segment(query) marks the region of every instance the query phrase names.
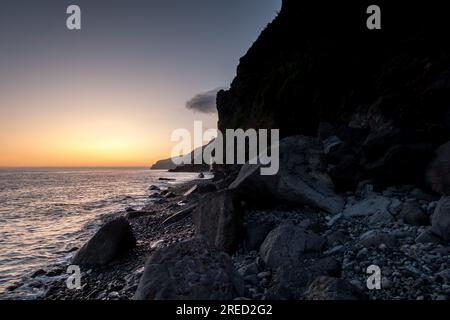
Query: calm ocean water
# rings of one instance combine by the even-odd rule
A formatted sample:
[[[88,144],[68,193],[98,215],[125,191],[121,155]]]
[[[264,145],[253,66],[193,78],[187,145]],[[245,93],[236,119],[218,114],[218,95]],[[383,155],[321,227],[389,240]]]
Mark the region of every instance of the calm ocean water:
[[[198,174],[172,173],[139,169],[118,169],[0,169],[0,296],[9,285],[48,265],[60,262],[68,256],[68,251],[75,246],[79,247],[85,241],[97,230],[104,215],[122,211],[129,207],[137,209],[150,202],[148,187],[153,184],[167,187],[168,182],[159,181],[159,177],[176,178],[176,183],[194,179]],[[29,298],[37,293],[30,287]]]

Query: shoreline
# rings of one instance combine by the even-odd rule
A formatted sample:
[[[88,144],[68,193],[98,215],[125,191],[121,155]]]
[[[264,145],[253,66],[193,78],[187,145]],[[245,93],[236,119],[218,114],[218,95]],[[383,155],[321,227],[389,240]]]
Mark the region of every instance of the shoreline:
[[[88,300],[92,299],[101,300],[128,300],[132,298],[137,287],[146,260],[156,249],[190,238],[194,235],[194,228],[191,219],[182,219],[166,226],[161,225],[167,218],[183,209],[186,205],[194,203],[199,200],[194,198],[187,202],[183,194],[196,184],[205,182],[205,180],[194,180],[170,186],[168,188],[172,196],[165,198],[161,196],[160,200],[146,206],[139,210],[109,215],[104,223],[119,217],[125,217],[131,226],[137,242],[137,247],[105,266],[92,268],[81,267],[82,285],[82,290],[71,290],[67,288],[65,280],[68,276],[65,272],[68,265],[60,269],[64,277],[62,281],[56,282],[50,285],[42,299],[48,300]],[[180,201],[186,201],[185,205],[180,205]]]
[[[447,300],[450,295],[450,278],[447,273],[450,257],[450,248],[439,240],[429,236],[429,220],[438,203],[440,197],[425,192],[413,186],[385,187],[375,190],[368,182],[353,192],[340,194],[345,200],[345,208],[343,212],[333,215],[307,206],[281,203],[268,207],[247,206],[244,210],[243,229],[238,248],[229,254],[220,252],[230,260],[233,292],[228,296],[239,300],[309,300],[329,294],[320,287],[332,283],[338,286],[336,299],[407,300]],[[228,184],[205,179],[196,179],[170,186],[168,190],[157,190],[160,200],[139,210],[109,215],[104,222],[124,216],[130,224],[137,243],[136,247],[103,267],[81,268],[81,290],[68,289],[66,285],[68,263],[50,271],[36,271],[36,283],[42,275],[60,280],[49,284],[41,299],[50,300],[131,300],[135,295],[147,260],[156,252],[172,252],[181,245],[188,254],[185,258],[174,255],[168,266],[183,264],[184,259],[196,259],[197,234],[189,208],[225,192]],[[294,262],[278,251],[295,250],[304,234],[309,236],[316,249],[302,255],[302,262]],[[381,290],[373,290],[366,288],[369,266],[378,266],[382,269]],[[285,244],[265,257],[262,249],[275,234]],[[427,221],[416,224],[409,220],[408,214],[420,210]],[[215,273],[214,264],[203,266],[210,272]],[[194,186],[198,186],[196,192],[189,193]],[[219,252],[211,251],[212,257],[216,257]],[[210,187],[199,189],[200,184]],[[411,205],[417,206],[415,210],[411,210]]]

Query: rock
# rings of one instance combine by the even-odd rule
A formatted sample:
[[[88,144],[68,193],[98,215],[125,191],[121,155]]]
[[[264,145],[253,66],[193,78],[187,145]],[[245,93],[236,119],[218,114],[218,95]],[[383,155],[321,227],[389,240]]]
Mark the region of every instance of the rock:
[[[31,278],[34,278],[39,277],[45,275],[46,275],[46,271],[42,269],[38,269],[38,270],[34,272],[31,276]]]
[[[423,232],[415,239],[416,244],[417,243],[426,243],[443,244],[444,242],[444,241],[430,230],[427,230]]]
[[[278,173],[274,175],[261,175],[260,169],[262,165],[244,165],[235,181],[230,185],[229,189],[234,190],[242,196],[245,200],[254,202],[258,204],[264,201],[279,201],[283,203],[289,203],[303,205],[308,205],[334,214],[342,211],[344,203],[343,199],[334,193],[334,187],[332,182],[326,171],[326,164],[321,143],[317,140],[313,138],[301,136],[293,136],[283,139],[280,143],[279,148],[280,160]],[[276,152],[276,148],[272,147],[272,152]]]
[[[134,297],[135,300],[229,300],[233,299],[235,295],[234,274],[231,259],[226,253],[220,252],[209,246],[205,240],[201,237],[197,237],[189,240],[173,244],[168,247],[158,249],[148,260]]]
[[[167,192],[164,196],[165,199],[168,199],[173,198],[177,196],[175,193],[171,192]]]
[[[291,300],[297,300],[302,298],[309,284],[315,279],[320,276],[340,277],[341,273],[341,265],[336,259],[330,257],[326,258],[323,258],[313,263],[307,262],[295,265],[284,266],[279,269],[273,278],[272,284],[267,293],[266,298],[272,300],[278,300],[282,299]]]
[[[161,190],[158,186],[152,185],[147,189],[150,191],[160,191]]]
[[[324,152],[325,154],[329,154],[333,149],[343,144],[342,140],[339,137],[335,136],[331,136],[329,137],[323,141],[324,148]]]
[[[350,217],[367,216],[371,216],[377,214],[389,213],[389,208],[391,201],[389,198],[381,196],[372,196],[362,200],[350,206],[346,207],[344,211],[343,210],[343,215],[348,218]]]
[[[203,173],[201,173],[203,172],[199,173],[198,178],[200,179],[204,179],[205,177]]]
[[[385,233],[381,233],[374,231],[369,231],[361,236],[360,239],[360,243],[366,247],[374,247],[378,248],[379,246],[383,244],[388,247],[394,247],[398,246],[398,242],[395,236]]]
[[[111,300],[119,300],[120,298],[120,294],[118,292],[114,291],[113,291],[108,294],[108,298]]]
[[[276,223],[268,216],[264,216],[259,219],[251,219],[247,222],[245,235],[244,242],[245,249],[248,251],[259,250],[260,246],[264,241],[271,230],[272,231],[276,226]]]
[[[216,184],[211,182],[206,182],[198,184],[198,192],[201,193],[206,193],[215,192],[218,190]]]
[[[434,233],[446,241],[450,243],[450,196],[443,196],[439,202],[436,208],[432,218],[432,232]]]
[[[172,178],[164,178],[162,177],[157,180],[162,181],[176,181],[176,179]]]
[[[371,224],[386,223],[395,221],[395,219],[389,212],[385,211],[377,214],[372,215],[369,219],[369,223]]]
[[[327,236],[327,246],[331,248],[335,246],[344,244],[348,241],[350,240],[348,234],[346,234],[340,231],[336,231]]]
[[[72,264],[79,265],[105,265],[120,255],[131,249],[136,245],[136,241],[129,223],[125,218],[121,217],[107,223],[97,231],[97,233],[78,251],[73,259]]]
[[[258,267],[256,263],[251,263],[251,264],[241,267],[237,272],[243,277],[244,277],[252,275],[257,275],[259,272]]]
[[[169,225],[179,221],[185,218],[194,211],[197,206],[197,204],[192,204],[170,216],[161,223],[164,225]]]
[[[198,191],[198,185],[195,185],[192,187],[182,195],[185,197],[187,197],[193,194]]]
[[[414,202],[409,201],[404,204],[402,209],[398,217],[398,218],[403,220],[405,222],[412,225],[422,226],[429,225],[430,223],[428,215],[424,212],[424,211],[418,204]]]
[[[289,223],[284,223],[269,233],[267,237],[261,246],[260,251],[260,255],[267,266],[274,269],[278,267],[296,264],[300,263],[303,256],[308,253],[319,253],[325,244],[325,240],[313,232]]]
[[[311,284],[305,294],[305,299],[308,300],[363,300],[367,299],[366,295],[358,288],[352,284],[344,280],[336,278],[330,277],[322,276],[315,279]]]
[[[126,214],[126,219],[131,220],[143,217],[149,216],[155,214],[155,212],[153,211],[131,211]]]
[[[226,191],[222,191],[202,199],[193,213],[193,221],[196,227],[196,232],[205,236],[209,244],[220,250],[231,252],[237,247],[241,234],[243,214],[241,205],[239,200],[232,192]]]
[[[435,192],[445,195],[450,195],[450,141],[440,147],[436,150],[434,158],[429,165],[427,169],[426,176],[427,182]]]

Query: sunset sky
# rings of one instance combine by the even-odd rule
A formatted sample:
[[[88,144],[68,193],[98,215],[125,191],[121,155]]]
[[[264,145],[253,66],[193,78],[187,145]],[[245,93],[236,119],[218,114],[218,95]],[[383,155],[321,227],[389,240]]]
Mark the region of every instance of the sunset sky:
[[[281,5],[281,0],[105,0],[5,0],[0,4],[0,166],[16,167],[35,166],[147,166],[159,159],[169,157],[174,144],[170,140],[171,132],[178,128],[193,129],[193,120],[203,120],[206,128],[216,127],[217,117],[215,113],[200,113],[186,108],[186,102],[198,94],[222,87],[228,87],[235,74],[239,58],[246,52],[261,31],[275,16]],[[80,5],[82,12],[82,31],[69,31],[66,27],[66,7],[71,4]]]

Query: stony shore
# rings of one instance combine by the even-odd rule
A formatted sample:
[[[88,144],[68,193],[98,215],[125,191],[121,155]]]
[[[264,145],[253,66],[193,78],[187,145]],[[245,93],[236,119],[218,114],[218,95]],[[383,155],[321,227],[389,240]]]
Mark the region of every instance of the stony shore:
[[[346,193],[346,213],[352,213],[360,205],[364,210],[353,216],[333,215],[307,208],[279,206],[268,209],[251,209],[245,213],[246,238],[231,256],[232,267],[236,276],[233,282],[234,291],[229,298],[250,299],[302,299],[315,298],[322,293],[314,293],[314,288],[305,289],[319,276],[342,280],[355,287],[359,296],[354,293],[336,292],[344,298],[443,300],[450,296],[450,248],[435,241],[428,242],[421,240],[420,236],[429,230],[430,218],[440,197],[427,194],[413,186],[393,187],[375,192],[371,183],[363,184],[357,193]],[[44,299],[86,300],[90,299],[119,300],[133,299],[144,270],[145,260],[159,249],[166,248],[195,237],[195,229],[190,213],[174,219],[173,215],[186,207],[198,203],[199,199],[209,194],[194,193],[188,196],[183,195],[194,186],[204,184],[204,181],[194,181],[172,188],[170,196],[139,212],[122,213],[129,221],[137,241],[137,247],[103,267],[82,268],[82,290],[68,290],[63,278],[48,287]],[[298,246],[298,239],[285,237],[288,233],[296,232],[296,228],[310,230],[316,235],[317,249],[303,256],[301,263],[292,260],[294,255],[288,252],[289,248]],[[267,234],[277,228],[282,231],[283,245],[275,255],[277,259],[273,262],[262,257],[260,247]],[[382,272],[382,290],[368,290],[366,286],[368,275],[366,271],[370,265],[378,265]],[[423,215],[418,223],[409,220],[408,211]],[[65,274],[66,265],[57,270],[45,271],[52,275]]]

